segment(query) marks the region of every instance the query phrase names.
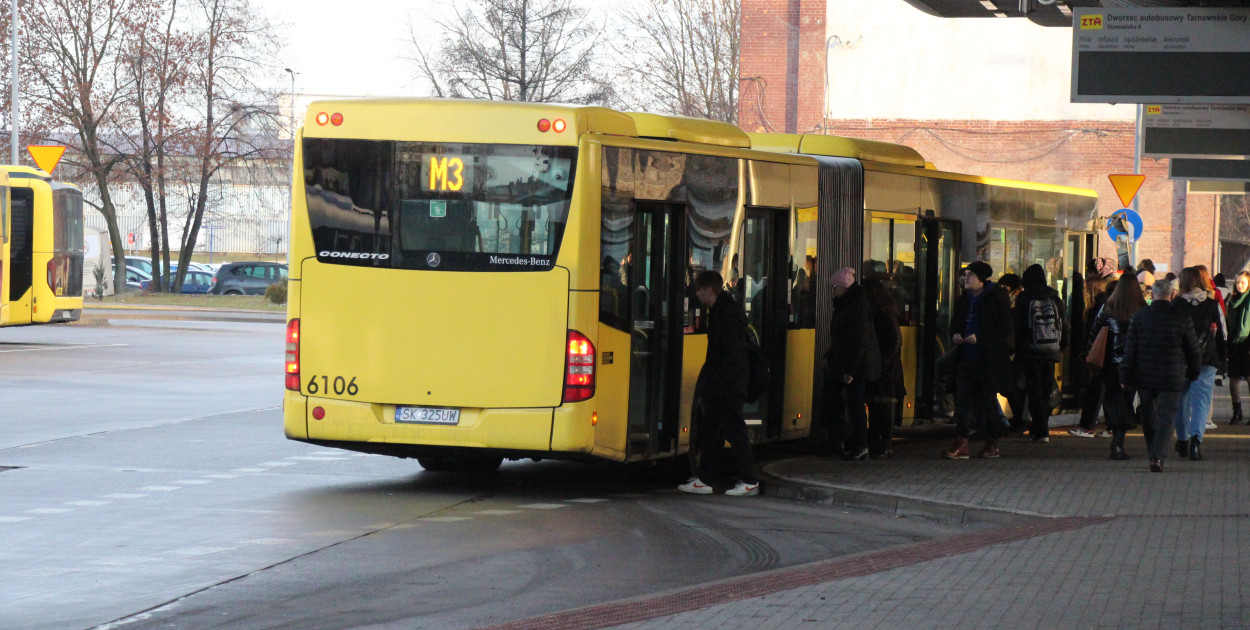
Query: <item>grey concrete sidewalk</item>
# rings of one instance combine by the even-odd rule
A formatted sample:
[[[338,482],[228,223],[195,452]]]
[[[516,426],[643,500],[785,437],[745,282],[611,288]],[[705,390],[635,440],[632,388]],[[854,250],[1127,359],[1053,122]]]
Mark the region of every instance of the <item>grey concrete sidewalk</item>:
[[[1004,440],[1001,460],[946,461],[938,455],[948,442],[931,438],[896,442],[892,460],[853,462],[806,457],[774,462],[765,469],[776,480],[768,493],[794,492],[809,499],[864,508],[892,510],[901,517],[933,518],[969,524],[966,535],[823,562],[506,625],[510,627],[599,627],[680,629],[794,628],[1250,628],[1250,547],[1241,544],[1250,534],[1250,428],[1226,426],[1230,407],[1226,389],[1216,399],[1217,428],[1205,440],[1206,461],[1167,460],[1164,474],[1149,473],[1142,435],[1129,434],[1130,461],[1109,460],[1109,439],[1072,437],[1053,424],[1050,444],[1035,444],[1023,437]]]

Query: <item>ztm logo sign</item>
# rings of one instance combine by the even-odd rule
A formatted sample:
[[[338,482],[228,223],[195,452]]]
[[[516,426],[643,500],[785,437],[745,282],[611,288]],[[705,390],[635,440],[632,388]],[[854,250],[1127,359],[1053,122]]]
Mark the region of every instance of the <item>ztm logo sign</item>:
[[[1146,115],[1162,115],[1162,105],[1147,105],[1145,111]]]
[[[1080,29],[1084,30],[1101,30],[1103,27],[1103,15],[1086,15],[1081,17]]]

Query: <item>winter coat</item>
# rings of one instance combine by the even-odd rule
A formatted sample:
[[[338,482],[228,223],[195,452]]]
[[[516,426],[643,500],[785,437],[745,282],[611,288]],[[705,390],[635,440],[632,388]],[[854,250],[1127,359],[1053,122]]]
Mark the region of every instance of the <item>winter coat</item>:
[[[1115,369],[1122,363],[1129,322],[1117,320],[1111,316],[1105,307],[1101,307],[1098,313],[1094,318],[1089,330],[1089,336],[1086,348],[1091,347],[1103,327],[1109,327],[1105,359],[1103,365],[1104,369]]]
[[[1220,368],[1224,365],[1227,357],[1226,341],[1227,337],[1226,328],[1223,312],[1216,301],[1200,288],[1196,290],[1179,296],[1173,300],[1175,307],[1190,318],[1192,322],[1196,339],[1202,355],[1202,365]]]
[[[824,357],[828,377],[840,382],[841,376],[849,374],[855,379],[870,382],[880,377],[882,372],[882,359],[868,302],[862,287],[857,283],[850,286],[842,296],[833,300],[833,315],[831,319],[830,346]]]
[[[707,324],[707,335],[708,343],[706,357],[696,383],[696,397],[721,400],[736,401],[740,404],[745,401],[749,375],[749,367],[747,349],[747,332],[748,320],[742,308],[728,291],[722,291],[708,313]]]
[[[882,365],[881,376],[868,384],[868,396],[889,401],[900,401],[906,394],[903,369],[901,361],[902,336],[898,319],[893,313],[873,310],[872,314],[875,332],[879,347]]]
[[[1149,389],[1159,391],[1183,391],[1189,382],[1197,378],[1202,363],[1191,319],[1169,300],[1156,300],[1134,314],[1129,323],[1120,370],[1120,382],[1133,389]]]
[[[1243,293],[1239,294],[1233,293],[1226,302],[1228,310],[1227,317],[1229,340],[1233,343],[1243,343],[1250,339],[1250,293]]]
[[[976,307],[977,325],[977,343],[973,352],[971,346],[963,344],[957,346],[956,359],[959,364],[971,363],[983,371],[995,391],[1002,392],[1015,388],[1010,356],[1014,346],[1011,302],[1008,293],[995,283],[990,282],[985,285]],[[964,336],[972,298],[966,290],[955,302],[949,333],[952,337],[957,334]]]
[[[1016,335],[1015,346],[1016,357],[1039,358],[1058,362],[1062,357],[1062,348],[1066,348],[1069,329],[1069,324],[1062,300],[1054,289],[1044,284],[1034,284],[1025,288],[1017,298],[1013,311],[1013,327]],[[1029,346],[1032,334],[1029,318],[1029,312],[1033,301],[1049,300],[1054,302],[1056,313],[1060,319],[1060,348],[1047,352],[1036,351]]]

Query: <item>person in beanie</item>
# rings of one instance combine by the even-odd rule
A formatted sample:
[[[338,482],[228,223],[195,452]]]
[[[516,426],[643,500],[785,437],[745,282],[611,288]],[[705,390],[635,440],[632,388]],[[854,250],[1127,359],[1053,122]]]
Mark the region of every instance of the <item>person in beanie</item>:
[[[1172,281],[1159,280],[1152,287],[1153,298],[1149,305],[1133,314],[1130,320],[1119,370],[1121,389],[1136,391],[1139,397],[1143,432],[1146,439],[1152,472],[1163,472],[1163,466],[1172,436],[1173,421],[1179,411],[1183,390],[1199,375],[1201,361],[1197,340],[1191,320],[1171,303],[1177,292]]]
[[[862,286],[857,283],[855,270],[849,267],[838,270],[831,278],[833,294],[833,314],[830,325],[830,348],[825,352],[824,392],[821,421],[829,432],[833,455],[841,450],[845,459],[858,461],[868,459],[868,452],[866,397],[868,384],[881,376],[882,361],[869,304]],[[849,419],[850,435],[845,434]]]
[[[992,268],[984,261],[976,261],[966,266],[961,277],[966,291],[956,301],[950,325],[951,338],[956,347],[956,427],[958,436],[950,448],[941,454],[948,459],[967,459],[969,455],[968,441],[974,429],[979,429],[986,437],[986,445],[978,454],[978,458],[997,458],[1000,454],[996,442],[1005,427],[997,400],[997,393],[1005,390],[1011,385],[1010,355],[1013,343],[1010,299],[1005,290],[990,280]]]
[[[696,381],[694,405],[703,407],[696,430],[701,455],[696,476],[677,487],[681,491],[694,494],[712,494],[713,488],[703,481],[710,479],[717,459],[726,441],[730,444],[738,478],[736,485],[724,493],[729,496],[754,496],[759,494],[759,481],[754,471],[751,446],[742,410],[746,400],[749,375],[747,336],[748,321],[744,311],[724,285],[723,277],[717,272],[708,270],[699,273],[695,278],[696,297],[707,310],[707,354]]]
[[[1013,327],[1015,334],[1015,360],[1023,379],[1031,421],[1030,434],[1034,443],[1048,441],[1051,411],[1050,394],[1055,385],[1054,372],[1066,344],[1064,306],[1057,292],[1046,284],[1045,270],[1041,265],[1035,264],[1027,268],[1023,275],[1024,291],[1017,299],[1013,311]]]

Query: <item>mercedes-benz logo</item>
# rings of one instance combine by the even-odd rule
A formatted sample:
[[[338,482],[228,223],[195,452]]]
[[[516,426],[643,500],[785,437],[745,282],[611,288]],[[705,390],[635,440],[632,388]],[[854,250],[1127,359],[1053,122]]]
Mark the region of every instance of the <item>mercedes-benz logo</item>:
[[[426,261],[428,266],[433,267],[437,267],[441,261],[441,257],[436,253],[429,253],[426,257]]]

